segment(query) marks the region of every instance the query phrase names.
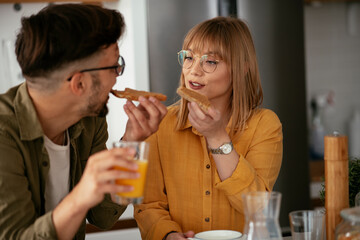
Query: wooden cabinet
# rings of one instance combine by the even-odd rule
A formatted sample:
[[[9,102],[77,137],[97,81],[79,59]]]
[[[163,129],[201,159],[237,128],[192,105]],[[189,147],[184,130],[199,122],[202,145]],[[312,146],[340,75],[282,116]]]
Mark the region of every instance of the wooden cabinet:
[[[313,160],[315,161],[310,161],[309,167],[311,182],[320,182],[324,181],[324,175],[325,177],[324,168],[324,161],[322,160]]]
[[[324,160],[313,160],[309,162],[309,166],[310,186],[311,206],[312,208],[323,207],[324,203],[320,200],[319,195],[320,197],[320,190],[321,190],[325,180],[324,175],[325,177],[324,164]]]

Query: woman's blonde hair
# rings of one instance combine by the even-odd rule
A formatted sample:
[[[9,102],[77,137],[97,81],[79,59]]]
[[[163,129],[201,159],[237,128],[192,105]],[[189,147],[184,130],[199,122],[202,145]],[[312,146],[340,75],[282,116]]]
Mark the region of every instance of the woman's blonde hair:
[[[230,17],[217,17],[203,22],[192,28],[185,37],[182,49],[188,50],[190,45],[192,50],[203,51],[205,46],[210,46],[228,66],[232,85],[232,93],[229,100],[230,115],[232,120],[230,128],[230,137],[233,139],[239,136],[244,129],[247,121],[256,109],[262,104],[263,98],[263,94],[259,74],[254,44],[248,27],[242,20]],[[187,101],[183,98],[177,103],[180,105],[177,113],[178,117],[176,128],[178,130],[184,127],[186,123],[188,115]],[[180,86],[185,86],[185,82],[183,72],[180,79]]]

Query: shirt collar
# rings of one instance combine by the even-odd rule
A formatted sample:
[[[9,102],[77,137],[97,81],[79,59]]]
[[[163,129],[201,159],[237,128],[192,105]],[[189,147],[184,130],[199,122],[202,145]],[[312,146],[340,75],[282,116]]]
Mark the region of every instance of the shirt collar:
[[[190,128],[192,128],[192,132],[197,135],[201,136],[203,135],[199,133],[196,129],[192,127],[192,125],[187,118],[186,124],[179,130],[184,130]],[[228,133],[230,130],[230,129],[232,122],[233,118],[231,116],[230,120],[227,125],[226,130]],[[247,123],[245,123],[245,128],[243,129],[247,129],[248,127]]]
[[[26,81],[20,85],[16,94],[14,101],[14,106],[16,118],[18,122],[20,138],[23,140],[31,140],[42,137],[44,134],[36,112],[35,108],[31,99],[28,93]],[[75,138],[79,136],[84,128],[83,121],[81,120],[71,127],[69,129],[70,138]]]
[[[23,140],[30,140],[41,137],[43,135],[43,131],[40,123],[38,119],[36,111],[32,101],[28,93],[27,88],[26,82],[19,86],[19,87],[14,100],[14,106],[16,118],[18,122],[19,127],[20,137]]]

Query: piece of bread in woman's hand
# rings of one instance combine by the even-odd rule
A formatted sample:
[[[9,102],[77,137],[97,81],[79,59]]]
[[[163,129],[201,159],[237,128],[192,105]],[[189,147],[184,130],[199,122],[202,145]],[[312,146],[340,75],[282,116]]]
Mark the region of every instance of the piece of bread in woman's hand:
[[[210,103],[210,102],[206,96],[185,87],[180,87],[177,89],[177,93],[182,97],[191,102],[196,102],[200,107],[202,109],[205,111],[207,111],[211,104]]]
[[[167,97],[166,95],[159,93],[149,92],[145,91],[141,91],[128,88],[124,88],[126,89],[123,91],[116,90],[112,89],[111,92],[113,95],[119,98],[125,98],[132,101],[138,101],[138,99],[141,95],[142,96],[146,98],[152,97],[151,96],[156,98],[160,101],[166,101]]]

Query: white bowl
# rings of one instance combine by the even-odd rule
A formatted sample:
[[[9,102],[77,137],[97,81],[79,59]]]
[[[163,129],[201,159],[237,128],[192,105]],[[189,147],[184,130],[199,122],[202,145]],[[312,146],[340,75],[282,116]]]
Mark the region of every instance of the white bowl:
[[[242,233],[236,231],[228,230],[212,230],[210,231],[206,231],[195,234],[195,239],[200,240],[237,240],[241,238],[242,234]]]

